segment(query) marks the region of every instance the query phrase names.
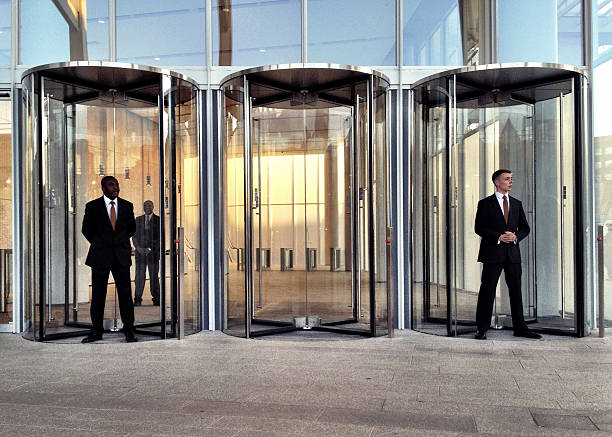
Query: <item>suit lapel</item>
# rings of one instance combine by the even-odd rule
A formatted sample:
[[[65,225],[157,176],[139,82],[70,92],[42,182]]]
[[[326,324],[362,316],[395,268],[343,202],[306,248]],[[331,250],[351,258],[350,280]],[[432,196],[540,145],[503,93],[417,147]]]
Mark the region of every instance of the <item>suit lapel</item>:
[[[494,193],[491,197],[490,195],[491,203],[491,207],[496,211],[496,215],[501,222],[502,225],[505,226],[505,222],[503,212],[500,207],[499,204],[498,200],[495,194]]]
[[[508,225],[512,228],[516,228],[518,221],[518,217],[519,209],[518,202],[517,200],[509,196],[508,195],[509,199],[510,208]]]

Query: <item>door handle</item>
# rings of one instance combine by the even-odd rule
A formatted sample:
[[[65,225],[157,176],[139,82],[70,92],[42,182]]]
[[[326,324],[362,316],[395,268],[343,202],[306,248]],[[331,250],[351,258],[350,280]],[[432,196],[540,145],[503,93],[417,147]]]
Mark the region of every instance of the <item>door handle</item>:
[[[259,207],[259,195],[258,190],[256,187],[254,190],[254,204],[252,208],[253,209],[258,209]]]

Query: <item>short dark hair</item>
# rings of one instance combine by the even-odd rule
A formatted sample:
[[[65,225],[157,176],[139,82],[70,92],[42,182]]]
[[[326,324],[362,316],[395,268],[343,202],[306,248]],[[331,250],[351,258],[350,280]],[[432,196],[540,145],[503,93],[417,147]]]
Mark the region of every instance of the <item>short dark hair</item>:
[[[104,187],[105,182],[110,179],[117,180],[114,176],[108,175],[106,176],[104,176],[101,180],[101,186]]]
[[[512,173],[512,171],[507,169],[497,169],[492,175],[492,182],[494,183],[497,178],[504,173]]]

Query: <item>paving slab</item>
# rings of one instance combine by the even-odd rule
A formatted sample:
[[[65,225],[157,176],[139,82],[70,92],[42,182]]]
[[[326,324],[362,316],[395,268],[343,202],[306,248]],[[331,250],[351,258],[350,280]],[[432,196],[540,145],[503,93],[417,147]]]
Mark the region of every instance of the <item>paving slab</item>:
[[[295,335],[248,340],[234,338],[218,332],[205,332],[187,337],[184,341],[162,340],[128,344],[121,342],[91,345],[29,342],[16,335],[0,334],[0,435],[106,435],[283,436],[287,435],[364,436],[414,435],[419,436],[510,435],[604,435],[612,433],[612,339],[587,338],[581,339],[547,336],[541,341],[520,341],[507,332],[495,332],[495,339],[482,342],[466,338],[444,338],[402,330],[393,339]]]

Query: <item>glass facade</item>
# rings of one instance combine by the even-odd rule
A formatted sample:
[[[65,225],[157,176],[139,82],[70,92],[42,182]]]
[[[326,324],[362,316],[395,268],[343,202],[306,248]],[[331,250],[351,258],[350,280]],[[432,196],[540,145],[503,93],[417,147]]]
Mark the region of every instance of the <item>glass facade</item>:
[[[12,271],[13,241],[12,217],[13,201],[12,191],[13,187],[12,163],[12,135],[11,131],[12,121],[11,100],[6,98],[0,100],[0,156],[3,156],[0,160],[0,324],[7,324],[13,321],[13,300],[12,287],[13,275]]]
[[[308,5],[308,62],[316,62],[337,63],[351,65],[373,65],[380,66],[396,64],[396,54],[395,27],[396,23],[395,0],[309,0]]]
[[[595,224],[603,227],[604,241],[603,239],[604,259],[600,264],[603,268],[604,283],[605,297],[605,326],[612,327],[612,192],[611,188],[612,176],[612,130],[609,120],[612,113],[612,89],[609,79],[612,74],[612,4],[599,0],[592,0],[593,16],[593,103],[593,139],[595,194]]]
[[[403,49],[403,65],[463,65],[463,49],[460,18],[460,11],[458,2],[454,0],[437,0],[431,1],[409,0],[403,0],[403,17],[402,27]],[[467,40],[466,46],[471,43]],[[465,15],[470,15],[468,10]]]
[[[146,0],[117,0],[117,61],[148,65],[168,65],[185,66],[204,65],[206,61],[205,54],[205,10],[204,3],[200,0],[180,0],[169,2],[158,0],[154,1]]]
[[[499,62],[523,62],[528,61],[562,63],[572,65],[582,65],[582,2],[578,0],[540,0],[536,1],[526,0],[498,0],[497,5],[498,9],[497,20]]]
[[[222,0],[217,2],[212,2],[212,29],[213,65],[226,66],[234,65],[239,66],[274,64],[280,63],[299,62],[301,58],[301,4],[300,0],[267,1],[263,0]]]
[[[592,95],[594,171],[595,223],[612,227],[612,204],[606,191],[612,172],[612,134],[608,127],[612,90],[605,79],[612,73],[612,44],[610,34],[612,7],[604,0],[499,0],[490,3],[477,0],[378,0],[374,1],[322,0],[181,0],[177,2],[112,0],[66,1],[0,0],[0,68],[0,91],[23,87],[23,96],[0,104],[12,105],[8,115],[19,111],[34,120],[40,108],[33,104],[38,89],[33,84],[27,91],[12,71],[49,62],[76,60],[107,60],[167,67],[191,75],[197,69],[202,87],[211,86],[214,96],[220,78],[242,67],[277,63],[322,62],[377,67],[393,80],[391,86],[407,89],[420,77],[453,67],[502,62],[555,62],[581,66],[588,57],[583,48],[583,32],[593,33]],[[447,169],[440,164],[451,157],[436,149],[435,137],[443,138],[445,125],[430,129],[423,154],[431,153],[430,170],[420,175],[404,169],[402,177],[422,178],[434,191],[436,170],[440,178]],[[23,162],[22,191],[40,176],[31,169],[42,158],[24,146],[22,156],[12,157],[14,163]],[[489,109],[478,118],[491,129],[503,123],[517,127],[517,114],[497,114]],[[225,104],[234,118],[224,117],[219,123],[238,140],[235,124],[243,123],[235,111],[244,102],[226,97]],[[155,142],[144,126],[156,116],[132,111],[130,117],[142,117],[140,131],[135,131],[132,141]],[[35,192],[30,199],[15,199],[24,213],[24,223],[39,213],[33,207],[39,204]],[[174,158],[188,169],[194,133],[184,134],[185,154]],[[102,110],[75,105],[75,130],[92,118],[82,114]],[[605,255],[606,293],[612,294],[612,245]],[[22,267],[23,287],[40,279],[39,266]],[[10,132],[22,136],[24,145],[36,142],[32,132],[19,132],[18,121],[9,116]],[[28,323],[36,324],[41,314],[34,314],[34,303],[25,298],[23,308]],[[21,228],[22,244],[37,238],[36,229]],[[435,195],[431,193],[411,193],[404,205]],[[448,223],[433,216],[426,220],[438,220],[438,228],[429,230],[442,236]],[[226,260],[238,269],[243,255],[236,252]],[[431,253],[442,260],[448,255],[442,247],[431,247]],[[198,118],[190,103],[190,126],[181,126],[187,132]],[[469,256],[469,227],[465,227],[464,255]],[[444,109],[430,107],[430,117],[444,117]],[[556,123],[555,103],[548,110],[548,123]],[[121,173],[130,167],[130,178],[139,172],[131,163],[118,168]],[[228,213],[242,208],[239,197],[224,199],[235,203]],[[465,165],[464,174],[472,179],[481,174]],[[0,224],[13,222],[3,206]],[[444,288],[446,271],[439,270],[437,284]],[[470,137],[459,153],[473,153]],[[186,210],[196,193],[189,193],[182,200]],[[141,162],[155,162],[145,147]],[[227,163],[229,171],[240,172],[231,166],[240,164],[238,159]],[[41,255],[23,250],[23,260]],[[217,119],[202,127],[215,132]],[[584,17],[586,3],[592,7],[592,17]],[[612,320],[612,305],[607,305],[606,320]],[[99,133],[90,139],[103,144],[103,135]],[[205,256],[206,250],[193,250],[192,256]],[[183,175],[194,183],[196,173],[188,172]],[[406,300],[416,293],[405,286]],[[161,207],[165,199],[157,196],[155,208]],[[463,111],[469,121],[473,118],[471,109]],[[400,126],[397,133],[405,137],[409,134]],[[429,274],[433,275],[436,261],[432,259]],[[244,229],[238,225],[233,234],[239,235]],[[495,3],[496,8],[486,9],[482,5]],[[204,110],[214,113],[209,101]],[[426,262],[414,256],[414,264]],[[461,135],[475,134],[467,128]],[[482,142],[486,133],[476,133]],[[281,254],[272,251],[272,261]],[[274,201],[265,206],[272,212]],[[74,169],[84,170],[82,161]],[[199,227],[189,238],[197,238]],[[262,170],[269,164],[262,158]],[[92,153],[102,153],[92,145]],[[443,189],[436,201],[443,200]],[[392,111],[410,109],[399,106]],[[583,21],[591,26],[583,30]],[[387,176],[393,182],[393,172]]]
[[[79,3],[81,9],[77,9],[73,4],[66,2],[64,7],[59,7],[50,0],[20,0],[19,5],[20,15],[20,50],[19,65],[33,65],[72,60],[109,60],[109,17],[108,0],[90,0]],[[9,5],[3,7],[8,14],[2,14],[2,20],[10,20],[10,2],[5,2]],[[2,40],[0,34],[0,45]]]

